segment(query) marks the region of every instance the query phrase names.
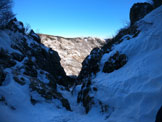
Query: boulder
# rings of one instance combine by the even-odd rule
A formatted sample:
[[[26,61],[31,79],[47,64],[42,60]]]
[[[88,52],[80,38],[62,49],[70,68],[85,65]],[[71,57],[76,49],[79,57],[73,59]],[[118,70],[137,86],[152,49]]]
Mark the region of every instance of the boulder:
[[[6,74],[4,72],[2,67],[0,67],[0,87],[2,85],[4,80],[5,80],[6,76]]]
[[[13,59],[18,61],[21,62],[24,58],[24,56],[18,53],[13,52],[11,55]]]
[[[8,52],[3,49],[0,49],[0,66],[5,67],[3,68],[7,68],[12,67],[16,65],[16,63],[10,56]]]
[[[151,11],[153,10],[153,6],[150,4],[145,2],[143,3],[138,3],[134,4],[130,10],[130,20],[132,26],[136,21],[137,21],[141,19],[147,14]]]
[[[24,84],[25,86],[25,82],[26,83],[24,78],[22,76],[21,78],[14,76],[13,79],[19,84],[23,86]]]
[[[89,56],[88,55],[84,61],[83,60],[81,72],[79,73],[78,80],[81,81],[85,78],[90,77],[93,73],[95,76],[98,71],[99,73],[99,62],[102,56],[102,53],[100,49],[98,48],[94,48],[91,52]]]
[[[153,0],[154,6],[156,8],[160,6],[161,4],[162,6],[162,0]]]
[[[119,54],[119,52],[116,52],[114,55],[109,58],[107,62],[106,61],[103,68],[103,72],[108,73],[114,72],[113,71],[118,69],[125,65],[127,61],[127,58],[125,54]]]
[[[17,31],[23,34],[25,34],[25,29],[23,23],[21,21],[17,21],[17,20],[15,17],[13,20],[12,18],[8,24],[7,24],[6,28],[15,32]]]
[[[41,40],[39,36],[40,35],[37,35],[32,29],[29,34],[29,36],[33,38],[33,40],[34,40],[39,43],[41,42]]]
[[[36,50],[31,50],[31,53],[34,58],[35,56],[35,61],[36,67],[40,67],[39,68],[46,71],[52,75],[53,75],[53,76],[55,80],[52,82],[56,82],[61,85],[68,87],[68,81],[69,81],[63,68],[60,63],[60,59],[61,60],[57,52],[52,50],[53,49],[48,49],[48,51],[43,48],[40,47],[36,45],[32,45],[32,47]]]

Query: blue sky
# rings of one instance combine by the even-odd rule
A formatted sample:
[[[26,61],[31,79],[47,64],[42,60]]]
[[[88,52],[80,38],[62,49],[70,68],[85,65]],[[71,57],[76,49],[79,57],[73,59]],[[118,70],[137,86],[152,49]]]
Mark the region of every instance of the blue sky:
[[[63,36],[68,37],[89,36],[93,36],[103,38],[111,37],[111,36],[115,35],[120,28],[125,26],[129,21],[129,11],[131,6],[136,2],[143,2],[147,0],[14,0],[14,6],[13,10],[16,15],[17,18],[25,24],[30,24],[31,28],[35,30],[36,32],[55,35]]]

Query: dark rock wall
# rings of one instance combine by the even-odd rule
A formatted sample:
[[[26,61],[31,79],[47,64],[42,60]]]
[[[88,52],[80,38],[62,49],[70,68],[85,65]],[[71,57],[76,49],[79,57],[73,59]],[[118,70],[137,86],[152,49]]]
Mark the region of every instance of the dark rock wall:
[[[158,111],[156,117],[156,121],[154,122],[162,122],[162,106]]]
[[[36,104],[39,101],[33,97],[32,96],[32,92],[35,91],[47,100],[56,99],[58,99],[67,110],[71,111],[71,108],[69,103],[67,99],[62,96],[62,94],[57,91],[57,86],[60,85],[64,88],[67,89],[72,85],[74,81],[73,79],[68,77],[65,72],[60,63],[60,58],[57,52],[44,46],[44,45],[40,43],[40,37],[36,34],[35,34],[33,30],[28,34],[26,34],[23,24],[15,19],[12,19],[7,26],[3,31],[5,31],[10,37],[12,39],[11,50],[15,50],[13,51],[8,51],[5,49],[0,49],[0,86],[2,86],[5,81],[5,79],[8,74],[5,72],[6,68],[10,68],[11,71],[12,69],[13,76],[13,80],[17,83],[21,85],[25,85],[26,83],[26,78],[31,81],[30,82],[31,98],[31,102]],[[49,82],[45,83],[42,78],[41,80],[39,77],[44,75]]]
[[[141,19],[147,14],[151,11],[153,10],[153,6],[151,4],[147,3],[137,3],[133,5],[130,11],[130,21],[132,26],[136,21],[137,21]]]
[[[162,6],[162,0],[153,0],[154,7],[156,8],[160,6],[161,4]]]

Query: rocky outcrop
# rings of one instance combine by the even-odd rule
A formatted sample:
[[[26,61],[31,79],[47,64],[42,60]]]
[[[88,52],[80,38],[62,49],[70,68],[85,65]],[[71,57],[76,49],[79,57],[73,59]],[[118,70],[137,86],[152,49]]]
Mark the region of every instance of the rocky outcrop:
[[[34,79],[33,79],[30,84],[30,88],[32,92],[36,91],[37,92],[43,97],[47,100],[57,99],[60,100],[61,104],[62,102],[62,106],[64,106],[67,110],[71,111],[71,108],[69,103],[68,100],[63,97],[61,93],[57,92],[56,87],[54,90],[53,87],[48,86],[51,84],[45,84],[42,82],[38,80]],[[36,97],[35,99],[34,96],[31,95],[31,100],[32,104],[36,104],[38,102]],[[33,102],[34,101],[36,102]]]
[[[2,31],[2,36],[5,35],[4,37],[0,37],[0,43],[5,44],[1,41],[5,41],[9,43],[7,44],[8,48],[7,49],[1,48],[0,44],[0,86],[3,86],[3,83],[7,84],[7,83],[15,81],[18,84],[23,86],[27,84],[30,86],[30,90],[31,96],[32,97],[31,102],[36,101],[40,101],[35,98],[32,95],[34,91],[41,95],[43,97],[48,100],[57,99],[61,102],[63,107],[64,107],[71,112],[71,108],[69,103],[67,99],[63,97],[61,93],[56,90],[58,90],[57,86],[62,86],[63,88],[68,90],[70,86],[74,83],[73,79],[67,76],[63,68],[60,63],[60,58],[57,52],[51,49],[44,46],[44,45],[40,43],[40,38],[33,30],[28,34],[26,34],[25,29],[22,22],[20,22],[15,19],[14,19],[9,22],[9,23],[5,29],[0,31]],[[11,81],[6,81],[6,77],[10,77]],[[9,75],[12,74],[12,76]]]
[[[153,6],[151,4],[144,2],[146,3],[137,3],[133,5],[130,11],[130,17],[131,25],[135,24],[134,23],[142,18],[151,11],[153,10]]]
[[[157,113],[156,117],[156,121],[154,122],[162,122],[162,106]]]
[[[16,61],[11,58],[10,59],[10,54],[5,50],[4,49],[0,49],[0,66],[4,68],[8,68],[12,67],[16,65]]]
[[[37,35],[32,29],[29,34],[33,39],[39,43],[41,43],[41,39],[40,39],[39,35]]]
[[[98,47],[100,47],[105,44],[105,40],[104,40],[97,38],[88,37],[82,38],[67,38],[56,36],[41,34],[39,34],[41,38],[41,42],[46,46],[53,49],[54,50],[56,50],[61,58],[61,64],[63,67],[67,75],[71,75],[71,76],[75,75],[76,76],[78,75],[80,71],[82,66],[81,64],[83,61],[93,48]]]
[[[78,81],[80,82],[85,81],[83,80],[89,78],[94,74],[95,76],[98,71],[99,73],[99,62],[102,56],[103,52],[102,53],[101,49],[97,48],[95,48],[91,51],[90,55],[88,55],[82,63],[82,68],[80,74],[79,72]]]
[[[80,102],[84,107],[86,112],[88,112],[91,108],[93,104],[97,104],[107,106],[106,104],[99,100],[96,100],[95,95],[96,91],[97,93],[97,87],[96,89],[93,83],[92,80],[96,75],[99,71],[101,71],[105,73],[110,73],[121,68],[122,67],[127,63],[127,59],[128,60],[126,55],[121,53],[117,51],[114,52],[113,55],[108,58],[107,61],[105,61],[103,65],[103,69],[101,69],[100,62],[104,54],[108,54],[113,51],[113,47],[116,45],[120,44],[123,40],[131,40],[132,38],[136,38],[140,32],[140,30],[138,30],[138,26],[135,22],[141,19],[142,18],[151,11],[153,10],[153,6],[148,3],[136,3],[138,4],[134,4],[130,12],[130,17],[131,25],[126,28],[121,29],[114,38],[106,40],[106,44],[102,47],[100,48],[96,48],[91,51],[90,55],[88,55],[85,59],[82,64],[82,68],[80,74],[79,72],[78,80],[78,84],[81,84],[82,87],[81,88],[77,98],[79,104]],[[95,102],[98,101],[97,103]]]
[[[114,38],[106,40],[106,44],[100,48],[94,48],[91,52],[85,59],[82,64],[82,68],[77,79],[78,83],[76,84],[81,84],[82,87],[81,88],[78,94],[77,101],[84,106],[86,112],[87,114],[93,105],[94,104],[98,104],[103,110],[103,108],[107,108],[108,105],[103,103],[103,102],[95,98],[95,95],[97,91],[97,87],[96,89],[92,81],[92,80],[101,69],[100,68],[100,61],[104,54],[108,54],[109,53],[113,50],[113,46],[114,46],[121,43],[124,40],[129,40],[133,38],[137,37],[140,32],[137,28],[137,25],[132,25],[128,27],[121,29]],[[117,51],[112,56],[108,58],[103,67],[103,69],[102,71],[106,73],[110,73],[114,71],[115,70],[117,70],[122,67],[127,63],[127,56],[124,54],[119,54],[121,53]],[[113,111],[113,107],[108,109],[112,109]],[[105,109],[104,109],[105,111],[107,110]]]
[[[5,80],[6,75],[3,71],[3,69],[4,68],[0,67],[0,87],[2,85],[4,80]]]
[[[111,49],[107,49],[107,51],[106,52],[105,47],[104,47],[100,49],[99,48],[95,48],[88,57],[84,60],[82,69],[78,77],[78,84],[81,84],[82,86],[78,94],[77,101],[77,102],[82,104],[84,107],[87,114],[91,108],[94,104],[98,104],[101,108],[101,111],[106,112],[107,112],[107,107],[108,105],[103,103],[103,102],[98,99],[95,99],[95,95],[97,91],[97,89],[93,84],[91,80],[92,80],[92,78],[96,76],[97,72],[101,71],[100,70],[100,61],[102,57],[108,50],[110,51]],[[107,61],[105,63],[103,68],[103,72],[108,73],[110,73],[114,71],[115,70],[117,70],[125,65],[127,61],[127,57],[125,54],[121,54],[117,51],[113,56],[109,57]],[[111,109],[110,107],[109,109]]]
[[[161,4],[162,6],[162,0],[153,0],[154,4],[155,9],[156,8],[160,6]]]
[[[108,61],[106,61],[103,68],[103,72],[108,73],[114,72],[113,71],[118,69],[125,65],[127,61],[127,58],[125,54],[119,54],[119,52],[116,52],[115,54],[108,59]]]
[[[129,40],[136,37],[140,32],[137,28],[137,26],[136,25],[132,25],[126,28],[121,29],[115,37],[111,39],[107,39],[106,42],[107,43],[100,48],[95,48],[91,51],[90,55],[88,55],[82,63],[82,68],[79,74],[78,79],[80,81],[84,81],[84,79],[88,79],[87,78],[92,76],[93,75],[97,75],[95,74],[99,71],[100,61],[102,57],[105,53],[107,53],[111,52],[113,46],[120,43],[125,39]]]

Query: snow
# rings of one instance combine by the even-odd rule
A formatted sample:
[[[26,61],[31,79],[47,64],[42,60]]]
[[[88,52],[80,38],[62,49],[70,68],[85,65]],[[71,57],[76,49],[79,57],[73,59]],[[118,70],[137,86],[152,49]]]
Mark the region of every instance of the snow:
[[[0,122],[154,122],[156,114],[158,110],[161,106],[162,97],[162,62],[161,64],[162,56],[162,25],[161,21],[162,17],[162,6],[152,12],[143,19],[138,22],[139,28],[141,31],[137,37],[130,40],[125,40],[119,44],[114,46],[114,49],[109,54],[105,54],[102,58],[100,65],[100,70],[101,70],[93,80],[94,85],[98,90],[96,93],[95,97],[100,100],[107,104],[112,108],[114,108],[107,120],[105,115],[99,112],[99,108],[97,106],[92,108],[92,110],[86,115],[82,106],[78,105],[76,101],[77,93],[81,86],[77,86],[77,87],[74,91],[73,95],[69,92],[58,87],[58,91],[62,93],[63,96],[69,100],[73,112],[69,112],[63,108],[58,100],[53,100],[52,102],[42,99],[38,104],[34,105],[31,104],[30,99],[29,78],[25,75],[23,76],[26,81],[26,85],[22,86],[13,80],[13,75],[12,69],[5,69],[8,74],[3,86],[0,86],[0,97],[3,96],[5,97],[7,103],[0,101]],[[118,51],[128,56],[128,62],[120,69],[108,74],[102,72],[103,65],[109,57],[113,55],[117,51]],[[0,31],[0,48],[4,48],[8,50],[12,50],[10,46],[12,41],[5,31]],[[39,79],[43,80],[46,84],[49,82],[44,75],[39,74]],[[36,93],[32,92],[35,97],[41,97]],[[33,41],[31,39],[29,43]],[[22,65],[20,63],[16,65]],[[15,109],[14,111],[13,106]]]
[[[161,21],[162,17],[162,7],[160,7],[145,17],[145,18],[138,22],[141,32],[136,38],[129,40],[125,40],[120,44],[115,46],[112,52],[103,56],[101,62],[101,71],[106,58],[110,57],[113,54],[118,51],[127,55],[128,57],[128,61],[126,65],[120,69],[108,74],[101,72],[98,73],[96,78],[93,81],[98,89],[97,95],[96,95],[98,99],[100,99],[109,105],[114,107],[114,111],[108,120],[111,122],[119,121],[117,122],[154,122],[155,120],[156,114],[161,105],[162,97],[161,99],[162,93],[162,66],[161,62],[162,58],[162,29],[162,25]]]
[[[19,23],[21,22],[15,21],[14,22],[14,23],[20,31],[21,30],[23,29],[23,25],[21,24]]]
[[[96,113],[97,110],[95,109],[87,115],[85,114],[84,109],[82,106],[77,104],[76,99],[77,95],[77,91],[74,92],[74,95],[71,95],[71,93],[65,90],[60,90],[59,86],[58,88],[57,88],[59,92],[61,92],[64,97],[69,99],[73,112],[71,112],[67,111],[63,106],[62,108],[62,104],[59,100],[55,99],[52,101],[48,101],[43,98],[36,92],[31,92],[29,88],[29,84],[33,78],[22,74],[25,70],[20,68],[23,67],[24,61],[28,59],[27,58],[26,56],[21,62],[16,62],[18,63],[14,66],[10,68],[7,68],[3,71],[8,74],[7,75],[5,81],[4,81],[2,86],[0,86],[0,122],[76,122],[76,121],[80,122],[84,122],[88,120],[95,121],[104,121],[105,118],[100,113]],[[11,46],[14,42],[15,44],[23,42],[22,38],[26,38],[28,46],[33,43],[38,44],[30,38],[18,32],[13,32],[9,30],[0,30],[0,48],[3,48],[9,52],[9,53],[16,52],[21,54],[20,52],[11,48]],[[38,74],[38,80],[42,81],[44,84],[49,83],[49,81],[46,75],[47,72],[39,70],[37,70]],[[19,77],[23,77],[25,80],[26,84],[22,86],[13,79],[14,76]],[[39,101],[40,102],[34,105],[33,105],[30,100],[31,99],[31,95]],[[1,101],[2,95],[5,99],[5,101]],[[36,58],[32,57],[32,61],[34,62]],[[48,51],[49,49],[42,46],[42,48],[46,49]],[[94,117],[94,112],[96,115],[96,117]]]
[[[84,113],[82,111],[82,115],[80,112],[69,112],[63,108],[59,109],[56,105],[58,101],[56,100],[51,103],[43,102],[33,105],[30,103],[30,99],[28,85],[23,86],[23,87],[13,81],[12,81],[6,86],[4,86],[0,88],[0,93],[4,93],[2,94],[5,95],[6,100],[8,104],[13,106],[17,109],[12,111],[10,107],[5,105],[2,103],[0,103],[0,122],[74,122],[78,121],[80,122],[84,122],[88,120],[95,121],[101,121],[103,117],[99,113],[98,115],[94,117],[94,112],[95,110],[88,115],[88,116]]]
[[[10,49],[11,44],[11,40],[7,33],[5,31],[1,31],[0,29],[0,48],[2,48],[9,51],[13,51],[11,47]]]

